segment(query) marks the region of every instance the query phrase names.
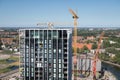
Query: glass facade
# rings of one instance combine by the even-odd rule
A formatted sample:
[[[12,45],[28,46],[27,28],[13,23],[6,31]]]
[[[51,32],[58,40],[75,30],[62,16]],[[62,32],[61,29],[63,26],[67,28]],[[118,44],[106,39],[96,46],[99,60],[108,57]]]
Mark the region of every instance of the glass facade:
[[[56,29],[52,30],[46,29],[37,29],[31,30],[33,29],[27,30],[28,29],[24,29],[19,31],[25,33],[21,36],[20,37],[20,43],[21,61],[21,65],[20,67],[22,68],[21,72],[21,76],[23,80],[71,80],[72,74],[72,55],[71,51],[72,41],[72,34],[70,30],[71,29]]]

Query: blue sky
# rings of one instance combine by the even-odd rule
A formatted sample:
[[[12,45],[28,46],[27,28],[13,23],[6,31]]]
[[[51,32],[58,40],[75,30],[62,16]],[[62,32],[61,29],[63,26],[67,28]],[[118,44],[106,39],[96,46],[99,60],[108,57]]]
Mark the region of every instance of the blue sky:
[[[36,23],[41,22],[63,22],[71,22],[72,24],[73,20],[72,17],[68,10],[70,8],[71,8],[76,11],[79,17],[78,21],[79,25],[79,26],[88,25],[99,25],[103,26],[105,25],[116,26],[120,25],[120,0],[0,0],[0,26],[20,26],[24,25],[25,26],[32,25],[36,25]]]

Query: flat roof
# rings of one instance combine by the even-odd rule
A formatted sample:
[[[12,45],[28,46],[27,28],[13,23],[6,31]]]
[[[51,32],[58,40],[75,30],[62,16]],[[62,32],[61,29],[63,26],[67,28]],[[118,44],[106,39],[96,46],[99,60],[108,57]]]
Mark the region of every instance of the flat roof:
[[[36,28],[32,27],[34,28],[28,28],[18,29],[21,30],[72,30],[72,28],[60,27],[50,28],[50,29],[47,27],[34,27]]]

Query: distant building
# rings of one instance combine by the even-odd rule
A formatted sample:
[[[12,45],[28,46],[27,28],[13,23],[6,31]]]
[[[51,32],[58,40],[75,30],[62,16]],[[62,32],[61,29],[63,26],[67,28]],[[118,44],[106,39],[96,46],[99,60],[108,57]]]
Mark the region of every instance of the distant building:
[[[99,51],[97,52],[101,53],[105,53],[106,50],[104,49],[99,49]],[[96,49],[91,49],[90,51],[93,55],[95,53]]]
[[[21,62],[20,60],[21,67],[20,65],[21,72],[21,76],[22,80],[71,80],[72,78],[72,31],[69,29],[21,29],[20,32],[20,48]]]
[[[5,45],[1,45],[2,48],[5,48]]]
[[[0,38],[2,43],[5,44],[12,44],[14,39],[15,38]]]
[[[87,40],[94,40],[96,38],[93,36],[89,36],[88,35]]]
[[[87,44],[83,43],[77,43],[77,48],[82,49],[85,45],[90,51],[92,48],[92,44],[91,43]],[[73,42],[72,47],[75,47],[74,43]]]
[[[77,40],[78,42],[82,42],[86,39],[82,36],[77,36]],[[73,35],[72,40],[74,40],[74,36]]]
[[[120,48],[115,48],[115,49],[120,51]]]
[[[117,36],[116,34],[116,37],[120,37],[120,33],[119,32]]]
[[[117,42],[111,41],[108,42],[111,44],[115,44]]]
[[[92,68],[94,60],[90,58],[89,57],[89,56],[85,54],[82,54],[78,56],[77,62],[77,66],[81,73],[83,71],[89,71],[87,72],[91,71],[92,73],[93,69],[93,66]],[[96,68],[97,73],[99,71],[101,71],[101,60],[99,59],[97,59]]]
[[[5,31],[0,31],[0,34],[3,35],[17,35],[19,33],[17,32],[11,32],[13,31],[9,32]]]
[[[112,53],[108,53],[108,55],[112,58],[114,58],[116,55]]]

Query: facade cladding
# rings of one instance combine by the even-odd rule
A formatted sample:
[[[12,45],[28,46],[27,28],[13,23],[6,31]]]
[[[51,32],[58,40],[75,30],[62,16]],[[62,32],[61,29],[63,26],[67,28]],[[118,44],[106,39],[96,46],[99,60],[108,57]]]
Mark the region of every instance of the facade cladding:
[[[19,30],[20,36],[20,54],[21,52],[20,60],[20,64],[21,80],[71,80],[72,74],[72,33],[71,29],[21,29]]]

